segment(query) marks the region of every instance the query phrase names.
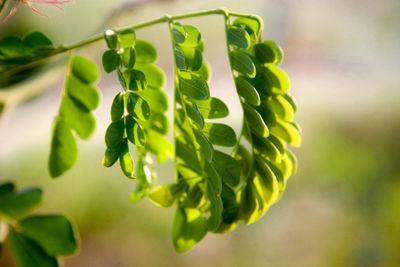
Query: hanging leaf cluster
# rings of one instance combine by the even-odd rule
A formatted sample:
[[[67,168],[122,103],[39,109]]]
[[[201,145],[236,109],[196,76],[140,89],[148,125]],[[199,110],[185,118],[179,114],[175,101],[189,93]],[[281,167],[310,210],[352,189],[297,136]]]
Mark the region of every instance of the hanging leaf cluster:
[[[103,161],[104,167],[111,167],[118,159],[122,172],[129,178],[137,178],[137,186],[131,197],[132,201],[137,201],[144,197],[151,185],[153,179],[148,153],[156,155],[160,163],[164,163],[167,157],[172,155],[172,146],[164,136],[168,133],[169,125],[168,119],[164,114],[168,108],[168,99],[162,88],[165,82],[164,72],[154,64],[158,57],[156,49],[149,42],[142,40],[136,40],[134,29],[127,29],[118,33],[110,29],[105,32],[105,39],[109,49],[103,55],[102,60],[104,69],[108,74],[116,70],[122,89],[113,100],[111,108],[111,123],[108,127],[105,136],[105,141],[107,148]],[[134,163],[129,150],[129,143],[136,146],[138,159],[135,172]]]
[[[51,177],[58,177],[71,168],[76,162],[78,155],[78,151],[75,134],[80,138],[86,140],[94,133],[96,123],[92,111],[98,107],[100,99],[100,93],[93,83],[97,81],[99,77],[99,73],[95,64],[89,60],[79,56],[71,56],[69,61],[68,72],[65,82],[60,108],[54,123],[49,160],[49,170]]]
[[[34,187],[16,191],[15,184],[7,182],[0,185],[0,218],[3,223],[1,226],[7,228],[1,231],[9,231],[6,240],[0,240],[0,249],[3,242],[7,242],[15,259],[17,266],[23,267],[42,266],[60,266],[57,257],[73,255],[78,251],[78,246],[77,233],[68,218],[63,215],[56,214],[42,215],[27,215],[41,205],[42,201],[42,193],[41,189]]]

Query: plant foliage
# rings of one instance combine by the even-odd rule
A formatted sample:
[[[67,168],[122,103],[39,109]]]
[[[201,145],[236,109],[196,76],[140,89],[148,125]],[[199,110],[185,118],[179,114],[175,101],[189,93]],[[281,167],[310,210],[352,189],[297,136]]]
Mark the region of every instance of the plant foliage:
[[[102,163],[106,167],[112,167],[118,160],[122,173],[128,178],[135,179],[136,188],[130,197],[133,203],[147,196],[157,205],[163,207],[176,206],[173,230],[173,243],[177,252],[187,252],[209,232],[220,233],[231,231],[242,221],[246,224],[254,223],[281,197],[289,177],[295,173],[297,164],[294,154],[289,150],[288,145],[300,146],[300,128],[293,120],[296,107],[294,100],[288,93],[290,86],[289,78],[279,66],[283,57],[283,52],[273,40],[262,40],[262,20],[256,16],[231,13],[223,9],[218,10],[164,18],[140,25],[116,30],[106,30],[103,35],[68,50],[102,39],[106,41],[107,49],[102,56],[102,65],[106,73],[113,73],[120,83],[120,89],[115,96],[110,109],[110,123],[105,133],[105,143],[106,149]],[[88,140],[95,128],[95,120],[92,112],[99,104],[100,94],[94,84],[100,77],[96,65],[89,60],[71,53],[60,108],[54,123],[49,162],[49,172],[52,177],[58,177],[71,168],[77,160],[78,152],[76,137]],[[200,32],[195,26],[182,24],[178,21],[189,16],[223,14],[225,21],[227,52],[234,82],[243,113],[243,124],[238,136],[230,126],[216,121],[229,115],[229,109],[223,101],[213,96],[208,83],[210,79],[210,68],[203,56],[205,45]],[[14,37],[6,38],[0,41],[0,68],[13,72],[12,76],[1,77],[3,85],[19,79],[21,69],[26,70],[62,50],[53,47],[48,38],[39,33],[32,33],[21,39]],[[161,22],[168,22],[174,58],[173,145],[166,137],[170,127],[169,120],[165,114],[169,105],[168,99],[163,90],[166,75],[155,63],[158,57],[155,47],[147,41],[136,38],[135,29]],[[11,230],[10,239],[16,254],[23,254],[18,245],[38,241],[42,250],[31,253],[44,253],[43,264],[49,264],[54,261],[53,256],[73,253],[73,247],[65,244],[64,251],[43,239],[46,233],[35,230],[41,219],[29,218],[20,222],[26,236],[21,238],[18,231]],[[161,164],[171,157],[175,166],[175,179],[173,183],[157,186],[152,185],[156,176],[152,156]],[[16,206],[11,210],[3,201],[2,212],[7,216],[16,216],[30,209],[30,205]],[[50,225],[51,220],[61,225],[63,219],[56,217],[44,220],[43,225]],[[55,225],[50,231],[60,231]],[[60,237],[68,241],[64,232]],[[31,205],[35,205],[33,192]],[[20,261],[28,260],[21,256]]]

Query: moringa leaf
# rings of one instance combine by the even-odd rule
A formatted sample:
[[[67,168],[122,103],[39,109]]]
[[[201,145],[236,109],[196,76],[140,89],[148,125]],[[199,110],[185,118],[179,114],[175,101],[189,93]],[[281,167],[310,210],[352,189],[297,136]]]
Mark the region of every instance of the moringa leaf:
[[[236,135],[234,131],[231,127],[224,124],[218,123],[205,123],[204,126],[203,131],[209,139],[212,144],[217,145],[229,147],[234,146],[237,142]]]
[[[92,83],[98,80],[99,76],[99,72],[96,65],[91,61],[83,57],[77,56],[75,56],[70,59],[71,69],[71,73],[85,83]]]
[[[1,202],[0,209],[0,214],[9,218],[13,218],[14,219],[19,217],[35,209],[42,204],[42,190],[38,188],[26,188],[26,189],[19,191],[13,193],[7,197]]]
[[[179,88],[183,94],[187,96],[196,100],[204,100],[208,98],[209,96],[209,89],[207,84],[203,77],[200,76],[196,74],[188,72],[181,72],[179,78]]]
[[[139,38],[136,42],[135,46],[136,52],[136,61],[141,64],[146,63],[152,63],[156,61],[158,57],[157,51],[153,45],[149,42],[144,40],[139,40]]]
[[[21,230],[22,234],[34,241],[45,251],[47,255],[54,256],[68,255],[75,254],[78,249],[78,242],[71,223],[64,215],[35,215],[23,219],[18,222],[18,225]]]
[[[54,125],[48,166],[51,177],[55,178],[61,175],[72,167],[75,163],[77,159],[78,155],[78,150],[75,139],[69,127],[62,119],[58,118]]]
[[[84,83],[73,75],[66,78],[65,89],[68,95],[73,99],[81,104],[89,110],[95,110],[98,106],[100,102],[100,93],[94,85],[90,84]]]
[[[112,50],[116,50],[117,48],[118,40],[118,36],[116,32],[113,30],[109,29],[104,32],[104,38],[106,42],[108,48]]]
[[[120,47],[124,49],[135,45],[136,34],[133,28],[127,28],[129,29],[125,29],[119,32],[118,37],[118,43]]]
[[[134,164],[131,156],[129,152],[128,143],[126,139],[123,139],[125,140],[121,143],[120,150],[119,160],[121,169],[126,177],[131,178],[135,178],[134,173]]]
[[[249,35],[243,28],[233,26],[228,28],[227,33],[227,38],[228,44],[233,46],[237,49],[246,50],[249,48],[251,40]]]
[[[184,26],[179,23],[172,23],[172,34],[174,42],[178,44],[183,43],[185,42],[187,34]]]
[[[116,121],[114,122],[109,125],[106,131],[105,138],[105,142],[108,148],[114,148],[116,147],[123,142],[124,134],[125,131],[124,120],[120,119],[122,120]]]
[[[118,93],[115,97],[112,103],[111,108],[111,118],[112,122],[115,122],[121,119],[124,114],[124,96],[122,93]]]
[[[243,52],[237,51],[235,50],[230,52],[231,65],[233,69],[242,74],[247,76],[253,79],[256,75],[256,69],[253,60],[248,55]]]
[[[102,64],[104,69],[106,73],[110,73],[117,69],[120,64],[121,59],[119,54],[118,54],[116,50],[108,50],[103,53],[102,60]]]
[[[246,103],[257,106],[261,103],[260,97],[257,91],[251,83],[246,80],[243,76],[238,76],[240,77],[235,78],[235,83],[238,94],[246,101]]]
[[[199,31],[196,27],[189,25],[184,25],[184,28],[186,32],[186,38],[184,42],[179,44],[183,47],[188,47],[195,48],[199,46],[201,39],[201,35]]]
[[[200,110],[202,115],[203,115],[204,119],[214,119],[227,117],[229,114],[229,110],[225,103],[223,102],[219,99],[214,97],[211,97],[206,100],[202,101],[195,101],[196,104]]]
[[[215,150],[213,156],[213,161],[214,167],[218,173],[224,183],[234,188],[235,187],[239,184],[240,180],[240,173],[241,169],[239,163],[234,158],[229,155],[224,153],[217,150]]]
[[[128,47],[124,49],[120,53],[120,57],[123,64],[126,68],[131,69],[135,65],[136,59],[136,51],[134,47]]]

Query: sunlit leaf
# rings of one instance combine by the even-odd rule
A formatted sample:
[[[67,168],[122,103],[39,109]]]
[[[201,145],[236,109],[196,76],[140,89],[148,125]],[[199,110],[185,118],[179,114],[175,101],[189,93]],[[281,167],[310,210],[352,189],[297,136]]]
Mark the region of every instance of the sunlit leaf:
[[[16,218],[21,216],[35,209],[42,204],[42,190],[38,188],[27,188],[20,191],[15,192],[7,197],[1,202],[0,209],[0,214],[9,218]]]
[[[139,63],[152,63],[156,61],[158,57],[158,56],[157,52],[155,48],[150,42],[143,40],[138,39],[136,42],[135,46],[136,52],[136,61]]]

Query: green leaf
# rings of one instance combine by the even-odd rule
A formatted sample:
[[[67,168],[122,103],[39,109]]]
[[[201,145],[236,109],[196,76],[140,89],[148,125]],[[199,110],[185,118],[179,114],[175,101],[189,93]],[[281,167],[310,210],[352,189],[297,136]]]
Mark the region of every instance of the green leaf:
[[[201,68],[203,60],[202,54],[200,50],[196,48],[186,47],[182,47],[184,48],[181,48],[184,54],[185,66],[185,68],[184,69],[180,68],[182,70],[198,71]]]
[[[102,64],[104,69],[106,73],[110,73],[117,69],[120,63],[120,56],[117,52],[116,50],[108,50],[103,53],[102,60]]]
[[[157,155],[157,159],[159,163],[164,163],[168,156],[170,157],[174,154],[173,150],[174,151],[173,147],[169,141],[161,134],[155,131],[149,130],[150,131],[146,131],[147,135],[146,149],[150,151],[154,154]]]
[[[117,71],[118,79],[124,91],[125,89],[125,91],[128,90],[127,81],[126,83],[125,78],[123,72],[122,73],[120,69],[117,69]]]
[[[136,40],[136,46],[135,44],[136,54],[137,55],[136,59],[138,63],[152,63],[156,61],[158,57],[157,51],[153,45],[149,42],[144,40]]]
[[[149,194],[149,198],[156,204],[162,207],[169,207],[173,205],[174,203],[180,196],[183,192],[185,185],[184,183],[179,183],[177,184],[173,183],[175,184],[170,184],[156,187],[151,190]]]
[[[240,174],[241,168],[239,164],[234,158],[229,155],[224,153],[217,150],[214,150],[213,158],[213,162],[214,166],[217,171],[223,182],[232,187],[235,187],[239,184],[240,180]]]
[[[133,93],[129,93],[128,95],[127,104],[127,110],[130,115],[141,120],[148,120],[150,117],[150,107],[148,103],[142,97],[138,95]]]
[[[127,116],[126,119],[126,129],[127,137],[129,141],[137,146],[144,146],[146,142],[146,138],[144,132],[142,128],[131,116]]]
[[[65,87],[67,94],[76,101],[77,101],[89,110],[93,110],[97,108],[100,102],[100,93],[94,85],[90,84],[84,83],[79,79],[72,75],[67,77]]]
[[[23,42],[26,45],[32,48],[47,47],[53,47],[53,45],[49,38],[47,37],[42,33],[37,31],[32,31],[34,32],[31,32],[24,37]]]
[[[115,97],[112,103],[111,108],[111,118],[112,122],[115,122],[121,119],[124,114],[124,96],[122,93],[118,93]]]
[[[131,178],[135,178],[134,173],[134,164],[131,155],[130,156],[127,140],[124,140],[120,147],[120,158],[119,156],[120,165],[121,169],[126,177]]]
[[[175,43],[179,44],[185,42],[187,33],[186,32],[185,28],[179,23],[172,23],[172,26],[171,24],[173,38]]]
[[[265,156],[271,160],[275,162],[280,162],[282,158],[280,152],[276,146],[267,138],[260,138],[255,135],[253,135],[252,139],[255,150]]]
[[[150,87],[156,88],[160,88],[164,85],[165,81],[165,75],[163,71],[158,67],[152,64],[139,64],[141,65],[136,65],[135,68],[143,72],[145,76],[147,81],[147,85]]]
[[[222,215],[222,219],[223,223],[229,224],[234,223],[237,218],[239,213],[240,207],[239,203],[237,201],[235,192],[230,188],[224,185],[222,188],[221,196],[223,207]]]
[[[11,57],[9,58],[16,57],[28,57],[32,51],[32,49],[24,44],[23,44],[22,40],[16,37],[12,36],[8,36],[0,40],[0,54],[4,55],[6,57]]]
[[[176,157],[187,164],[187,166],[195,172],[197,173],[201,173],[202,172],[199,160],[198,159],[195,151],[193,145],[189,144],[186,140],[183,140],[183,138],[176,138],[175,143]]]
[[[75,139],[69,127],[63,120],[58,118],[54,125],[52,139],[51,143],[51,147],[48,166],[51,177],[55,178],[61,175],[72,167],[75,163],[77,159],[78,155],[78,150]]]
[[[207,62],[203,59],[202,64],[199,70],[193,72],[199,75],[204,78],[207,82],[210,81],[211,77],[210,68]]]
[[[290,81],[287,75],[284,71],[277,67],[271,65],[262,69],[265,77],[267,80],[269,85],[272,90],[272,92],[278,94],[282,94],[289,90],[290,88]]]
[[[128,28],[130,29],[125,29],[118,33],[118,42],[121,48],[125,48],[130,47],[135,45],[135,39],[136,37],[135,32],[133,28]]]
[[[221,197],[218,194],[210,183],[206,183],[206,195],[210,203],[209,210],[207,214],[205,214],[206,222],[209,230],[212,231],[216,231],[221,223],[222,219],[222,215],[223,205]]]
[[[13,229],[11,229],[8,239],[12,253],[15,259],[16,263],[18,267],[58,267],[59,265],[56,258],[48,255],[35,243],[22,234],[18,233]]]
[[[88,83],[92,83],[98,80],[99,76],[99,72],[96,65],[91,61],[85,58],[79,56],[75,56],[70,59],[71,63],[71,73],[81,80],[83,82]]]
[[[202,101],[195,101],[195,102],[200,110],[202,115],[203,115],[204,119],[214,119],[227,117],[229,114],[229,110],[225,103],[223,102],[219,99],[214,97],[211,97],[206,100]]]
[[[210,142],[203,132],[199,130],[195,129],[193,129],[193,132],[197,143],[196,146],[196,150],[199,150],[206,160],[210,161],[212,160],[213,150],[212,144]]]
[[[206,175],[206,178],[208,182],[212,187],[212,189],[218,196],[221,192],[222,188],[222,180],[213,163],[205,162],[204,165],[204,171]]]
[[[245,222],[247,224],[249,224],[255,221],[257,217],[258,205],[256,191],[255,187],[253,183],[248,183],[242,192],[240,201],[240,205],[239,218]]]
[[[199,31],[196,27],[189,25],[184,25],[184,28],[187,34],[186,38],[184,42],[180,44],[180,46],[185,47],[191,47],[193,48],[198,47],[201,40],[201,35]]]
[[[42,190],[38,188],[27,188],[16,192],[4,199],[1,203],[0,210],[0,214],[1,214],[10,218],[16,218],[30,212],[40,206],[42,202]]]
[[[294,111],[292,105],[283,97],[279,95],[275,95],[268,98],[266,105],[272,110],[275,115],[281,119],[289,121],[292,121],[294,117]]]
[[[120,55],[121,55],[121,59],[124,66],[129,69],[134,67],[136,60],[136,52],[134,47],[128,47],[124,49],[123,49]]]
[[[238,94],[249,104],[257,106],[260,105],[260,97],[257,91],[251,83],[246,80],[243,76],[238,76],[240,77],[235,78],[235,83]]]
[[[147,86],[147,80],[144,73],[138,70],[130,69],[128,70],[126,70],[123,74],[124,79],[126,82],[127,89],[128,89],[132,91],[144,90]]]
[[[185,54],[182,48],[178,46],[174,47],[174,54],[176,66],[178,69],[183,71],[188,69],[187,68],[185,58]]]
[[[281,120],[277,119],[275,124],[271,125],[270,129],[271,133],[272,134],[276,136],[281,138],[290,144],[294,146],[300,146],[301,142],[301,137],[299,129],[294,125],[288,122]]]
[[[179,205],[184,208],[198,208],[201,203],[203,199],[204,194],[200,186],[200,183],[197,183],[190,189],[189,190],[186,197],[185,197],[184,201],[181,201]],[[178,165],[178,167],[182,167],[182,165]],[[182,174],[185,180],[185,176]],[[189,177],[194,177],[192,176],[186,176]]]
[[[151,111],[160,112],[158,113],[163,113],[168,110],[168,98],[166,94],[161,90],[148,87],[144,90],[135,92],[135,94],[139,95],[141,97],[147,102],[149,106]]]
[[[106,167],[110,167],[113,166],[118,159],[119,157],[119,152],[117,148],[107,148],[105,152],[105,153],[104,157],[102,161],[102,165]]]
[[[117,33],[113,30],[109,29],[104,32],[104,38],[109,49],[115,50],[117,49],[118,37]]]
[[[175,249],[178,253],[182,253],[188,251],[196,244],[203,239],[207,232],[207,227],[199,211],[195,209],[186,209],[178,207],[175,214],[173,226],[172,235],[173,242]]]
[[[9,182],[5,182],[5,183],[0,184],[0,204],[1,206],[1,201],[12,194],[14,191],[15,193],[15,185],[13,183]]]
[[[209,89],[207,84],[203,77],[200,76],[196,74],[187,72],[181,72],[179,78],[179,88],[182,93],[187,96],[196,100],[204,100],[208,98],[209,96]]]
[[[196,104],[188,101],[185,101],[185,107],[187,114],[192,121],[197,125],[199,129],[202,129],[204,125],[204,120],[200,111]]]
[[[253,60],[246,54],[242,52],[233,50],[235,51],[230,52],[231,65],[233,69],[242,74],[247,76],[253,79],[256,75],[256,69]]]
[[[279,65],[281,63],[283,55],[282,51],[280,48],[274,41],[270,40],[266,40],[261,43],[256,44],[255,47],[255,55],[258,60],[263,64],[264,63],[271,63],[275,65]]]
[[[69,255],[76,253],[78,249],[78,243],[72,226],[69,220],[64,215],[37,215],[22,219],[18,224],[23,234],[38,244],[47,254],[52,256]]]
[[[239,27],[238,27],[233,26],[228,28],[227,37],[229,45],[232,45],[234,48],[239,49],[247,50],[249,48],[250,44],[250,37],[248,33],[243,29]]]
[[[124,121],[121,118],[121,120],[111,123],[108,127],[106,131],[105,138],[105,142],[108,148],[114,148],[118,146],[123,140],[125,129]]]
[[[154,130],[160,133],[165,135],[168,133],[169,129],[169,123],[168,119],[164,114],[155,112],[153,112],[151,113],[150,122],[150,129]]]
[[[255,156],[255,168],[259,174],[254,181],[260,188],[260,192],[262,193],[265,204],[270,205],[276,201],[279,196],[279,191],[278,182],[277,178],[274,173],[271,169],[269,164],[262,158],[258,156]]]
[[[228,147],[234,146],[237,142],[236,135],[234,131],[231,127],[224,124],[218,123],[205,123],[204,126],[203,131],[209,139],[212,144],[217,145]]]
[[[256,110],[249,105],[245,103],[242,104],[244,111],[244,117],[246,121],[246,122],[250,127],[254,133],[261,137],[268,137],[269,133],[269,130],[263,119],[257,110]]]
[[[292,173],[293,175],[296,174],[297,170],[297,159],[295,155],[290,150],[286,150],[286,154],[289,160],[291,161],[292,165]]]
[[[245,28],[250,34],[254,34],[258,35],[261,29],[259,24],[255,19],[242,17],[237,19],[233,22],[234,27],[235,26],[241,26]]]

